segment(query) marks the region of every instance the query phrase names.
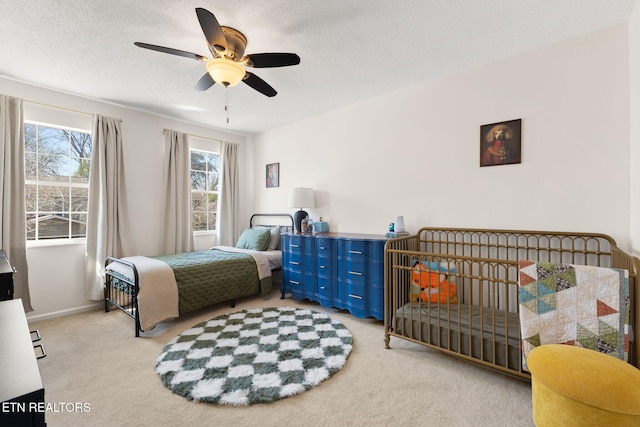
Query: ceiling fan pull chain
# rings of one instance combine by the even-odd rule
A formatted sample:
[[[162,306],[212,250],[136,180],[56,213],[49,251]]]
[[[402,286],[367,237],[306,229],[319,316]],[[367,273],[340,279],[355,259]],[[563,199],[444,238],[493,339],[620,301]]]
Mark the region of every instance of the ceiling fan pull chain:
[[[227,125],[229,122],[229,90],[228,86],[225,86],[225,104],[226,120]]]

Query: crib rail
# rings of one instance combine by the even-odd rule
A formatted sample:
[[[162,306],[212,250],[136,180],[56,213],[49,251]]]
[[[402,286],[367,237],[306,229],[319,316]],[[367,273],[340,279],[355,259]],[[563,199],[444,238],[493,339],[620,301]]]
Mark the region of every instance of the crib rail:
[[[638,259],[630,256],[619,249],[613,239],[603,234],[447,228],[422,228],[416,235],[388,240],[385,250],[385,345],[389,349],[391,336],[397,337],[447,352],[453,355],[528,381],[531,375],[522,368],[522,362],[518,313],[518,261],[525,260],[619,268],[629,270],[632,314],[631,324],[637,326],[635,314],[640,308],[635,300],[635,277],[639,264]],[[421,263],[428,265],[444,265],[448,267],[445,280],[455,285],[457,301],[426,300],[417,297],[411,280],[414,266]],[[635,339],[630,354],[631,360],[637,367],[640,344]]]
[[[615,241],[609,236],[601,234],[531,231],[439,228],[423,228],[417,233],[419,250],[438,253],[453,254],[470,257],[483,257],[504,260],[534,260],[538,262],[550,262],[611,267],[612,250],[616,245]]]

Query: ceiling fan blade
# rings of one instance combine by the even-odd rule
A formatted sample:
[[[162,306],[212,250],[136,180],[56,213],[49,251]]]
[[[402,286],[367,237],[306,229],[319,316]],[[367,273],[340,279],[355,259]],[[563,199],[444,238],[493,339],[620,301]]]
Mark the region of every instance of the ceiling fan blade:
[[[227,41],[221,28],[217,20],[213,14],[204,8],[196,8],[196,13],[201,27],[206,38],[211,52],[215,57],[219,57],[219,52],[227,50]]]
[[[246,55],[243,59],[247,65],[256,68],[260,68],[279,67],[297,65],[300,63],[300,58],[297,54],[291,53],[260,53],[258,54],[252,54]]]
[[[207,90],[215,84],[215,82],[209,73],[205,73],[199,80],[196,84],[195,86],[195,90],[200,91],[205,91]]]
[[[135,45],[139,47],[156,51],[169,54],[190,58],[195,59],[201,61],[206,61],[207,58],[201,55],[176,49],[155,45],[139,42],[134,42]]]
[[[246,84],[261,93],[269,97],[274,97],[277,93],[277,91],[267,83],[259,77],[252,73],[246,71],[246,76],[243,81]]]

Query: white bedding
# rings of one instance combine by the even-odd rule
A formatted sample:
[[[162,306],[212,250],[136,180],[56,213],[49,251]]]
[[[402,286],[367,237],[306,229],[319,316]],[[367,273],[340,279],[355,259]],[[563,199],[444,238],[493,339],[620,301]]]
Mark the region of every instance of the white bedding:
[[[177,318],[179,314],[178,303],[178,290],[173,271],[169,265],[162,261],[142,256],[132,256],[121,259],[135,265],[138,274],[139,292],[138,299],[141,329],[145,331],[151,329],[161,321]],[[133,274],[130,267],[116,262],[111,262],[106,269],[118,272],[133,281]]]
[[[275,250],[271,251],[265,251],[263,252],[268,258],[271,269],[272,270],[278,269],[282,267],[282,251],[280,250]]]
[[[215,246],[211,249],[216,249],[228,252],[236,252],[248,254],[253,257],[256,263],[258,271],[259,279],[262,280],[263,278],[270,277],[272,269],[281,267],[282,263],[282,252],[278,250],[270,251],[258,251],[225,246]]]

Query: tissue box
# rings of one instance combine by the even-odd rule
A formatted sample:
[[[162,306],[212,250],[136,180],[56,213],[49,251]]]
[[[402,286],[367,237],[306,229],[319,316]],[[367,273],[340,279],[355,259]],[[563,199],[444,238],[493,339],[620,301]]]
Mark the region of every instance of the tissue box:
[[[324,233],[329,232],[328,223],[323,221],[318,221],[320,222],[315,222],[313,226],[314,226],[314,232],[319,233]]]

